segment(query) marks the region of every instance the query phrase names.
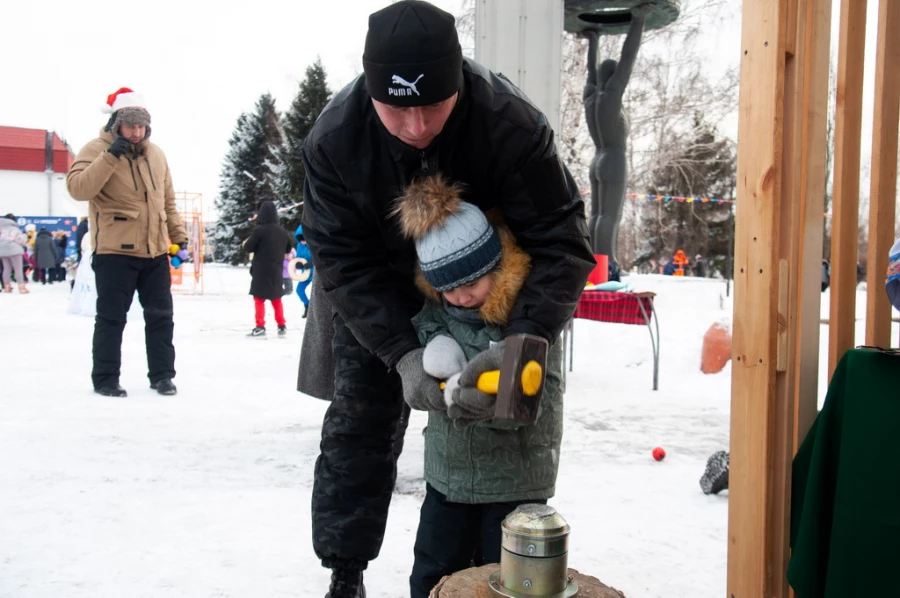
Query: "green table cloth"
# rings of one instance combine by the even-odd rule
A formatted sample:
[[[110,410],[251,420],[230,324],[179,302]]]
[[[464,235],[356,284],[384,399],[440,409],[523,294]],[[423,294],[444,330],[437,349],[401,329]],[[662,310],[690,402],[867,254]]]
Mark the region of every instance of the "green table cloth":
[[[793,461],[792,480],[791,540],[792,554],[788,569],[788,579],[798,598],[900,597],[900,437],[900,354],[867,349],[855,349],[847,352],[840,361],[829,387],[824,405]]]

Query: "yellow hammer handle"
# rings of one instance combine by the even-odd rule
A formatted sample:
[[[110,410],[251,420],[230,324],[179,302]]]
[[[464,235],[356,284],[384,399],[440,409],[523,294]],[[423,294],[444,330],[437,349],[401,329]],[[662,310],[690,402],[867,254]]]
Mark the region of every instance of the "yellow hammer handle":
[[[499,385],[500,370],[495,370],[491,371],[486,371],[479,376],[477,383],[477,388],[482,392],[489,394],[497,394]]]
[[[521,378],[523,393],[527,396],[536,396],[540,388],[542,376],[542,368],[538,362],[531,360],[524,367],[522,371]],[[499,385],[500,374],[500,370],[494,370],[482,373],[477,382],[477,388],[481,391],[490,394],[497,394]]]

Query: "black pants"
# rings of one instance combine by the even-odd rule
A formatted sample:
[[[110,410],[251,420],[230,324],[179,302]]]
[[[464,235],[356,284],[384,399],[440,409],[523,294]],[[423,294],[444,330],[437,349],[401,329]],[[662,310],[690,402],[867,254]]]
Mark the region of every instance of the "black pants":
[[[173,307],[168,258],[164,255],[154,258],[143,258],[110,254],[96,255],[92,256],[92,266],[96,276],[97,297],[95,326],[93,340],[93,363],[92,380],[95,388],[117,384],[120,376],[122,335],[126,322],[126,315],[130,307],[136,290],[144,313],[148,376],[152,383],[165,378],[174,378]]]
[[[414,550],[414,565],[410,580],[411,598],[428,598],[430,592],[442,577],[470,567],[500,562],[501,544],[501,524],[504,518],[521,504],[547,503],[544,499],[500,503],[468,504],[449,502],[445,496],[427,484],[425,499],[421,508],[419,525]]]
[[[333,324],[334,394],[323,423],[320,455],[316,461],[312,497],[312,526],[314,551],[326,567],[346,566],[363,568],[378,555],[383,539],[388,511],[396,477],[395,439],[404,403],[399,375],[389,370],[378,357],[361,346],[340,316],[335,315]]]

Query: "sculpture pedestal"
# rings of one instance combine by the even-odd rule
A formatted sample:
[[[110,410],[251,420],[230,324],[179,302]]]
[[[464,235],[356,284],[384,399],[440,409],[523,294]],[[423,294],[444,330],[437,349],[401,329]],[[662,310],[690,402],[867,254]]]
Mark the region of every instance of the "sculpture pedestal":
[[[646,19],[644,31],[662,28],[672,23],[678,18],[680,11],[680,0],[565,0],[564,30],[571,33],[578,33],[588,30],[596,30],[603,35],[626,34],[631,22],[631,9],[642,4],[654,4],[653,9]]]
[[[476,568],[467,569],[443,578],[430,593],[430,598],[493,598],[488,588],[488,579],[490,575],[499,570],[499,564],[492,564]],[[570,568],[567,573],[578,582],[578,592],[575,598],[625,598],[624,594],[605,585],[594,577],[582,574],[575,570]]]

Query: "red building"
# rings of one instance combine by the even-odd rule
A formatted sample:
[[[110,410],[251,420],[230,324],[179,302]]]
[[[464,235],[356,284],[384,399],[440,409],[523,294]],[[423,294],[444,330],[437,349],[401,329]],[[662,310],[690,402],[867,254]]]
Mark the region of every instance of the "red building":
[[[74,160],[74,154],[68,146],[55,132],[36,129],[0,126],[0,213],[11,212],[18,215],[47,216],[79,216],[87,212],[84,203],[76,202],[69,196],[65,186],[65,176]]]

